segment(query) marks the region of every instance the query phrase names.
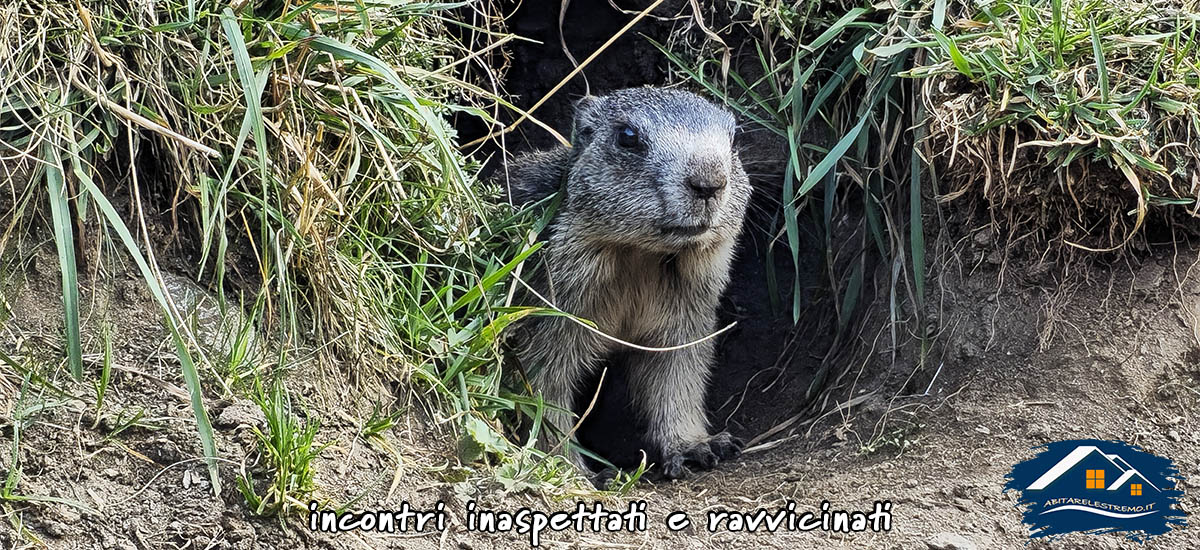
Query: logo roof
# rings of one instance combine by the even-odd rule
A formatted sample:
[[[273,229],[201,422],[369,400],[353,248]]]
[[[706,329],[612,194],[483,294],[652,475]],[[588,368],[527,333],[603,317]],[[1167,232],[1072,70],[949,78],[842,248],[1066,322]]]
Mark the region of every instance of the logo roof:
[[[1131,466],[1128,461],[1116,454],[1104,454],[1098,447],[1089,445],[1078,446],[1026,488],[1026,490],[1043,490],[1068,471],[1077,465],[1094,452],[1105,458],[1123,474],[1106,489],[1110,491],[1118,489],[1135,475],[1157,491],[1161,491],[1158,487],[1148,480],[1136,469]]]

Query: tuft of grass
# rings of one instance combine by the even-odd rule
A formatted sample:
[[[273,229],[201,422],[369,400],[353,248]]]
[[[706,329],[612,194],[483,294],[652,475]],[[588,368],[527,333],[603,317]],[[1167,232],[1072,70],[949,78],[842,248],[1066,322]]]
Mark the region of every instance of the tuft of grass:
[[[224,383],[227,387],[234,388],[238,387],[249,378],[258,374],[258,368],[261,360],[262,348],[256,337],[253,315],[246,315],[241,317],[242,321],[240,325],[232,327],[227,339],[225,356],[222,370]]]
[[[118,412],[116,416],[110,420],[111,429],[104,436],[103,441],[108,442],[116,442],[118,437],[122,433],[131,428],[137,427],[145,429],[161,429],[161,427],[152,423],[144,422],[145,410],[141,408],[137,408],[137,410],[130,413],[124,410]]]
[[[921,80],[921,96],[930,114],[930,135],[934,156],[949,187],[941,200],[983,196],[997,217],[1012,225],[1025,224],[1048,239],[1091,250],[1118,249],[1140,229],[1152,208],[1196,215],[1200,212],[1200,147],[1196,138],[1200,131],[1200,17],[1186,2],[1127,0],[1116,2],[1035,2],[1028,0],[1003,0],[982,5],[958,5],[961,18],[951,21],[944,34],[935,31],[912,45],[929,53],[924,61],[903,74]]]
[[[309,417],[302,421],[294,412],[290,395],[281,382],[276,381],[267,389],[259,382],[252,397],[264,414],[267,424],[266,433],[253,426],[259,445],[258,450],[262,461],[260,465],[267,478],[265,485],[257,489],[252,473],[242,471],[237,477],[237,485],[252,513],[261,516],[284,516],[294,510],[304,510],[315,489],[313,461],[322,449],[313,442],[319,426],[317,419]]]
[[[899,74],[914,64],[913,35],[928,19],[920,1],[869,5],[810,2],[760,2],[757,9],[747,12],[725,7],[733,12],[733,22],[725,32],[746,34],[751,42],[726,72],[712,44],[690,44],[678,36],[673,46],[659,45],[681,75],[721,99],[755,130],[764,130],[778,137],[787,153],[778,187],[765,189],[779,202],[767,255],[767,285],[777,290],[782,279],[774,270],[772,257],[779,248],[793,260],[791,314],[798,322],[802,308],[801,251],[816,239],[823,250],[823,272],[836,312],[833,349],[850,337],[853,319],[863,311],[871,265],[895,266],[888,290],[890,302],[913,304],[908,313],[892,307],[892,325],[910,322],[921,327],[924,307],[924,190],[928,181],[923,160],[914,152],[923,117],[913,104],[911,88]],[[816,405],[843,373],[828,358],[815,375],[804,397],[807,404]],[[934,19],[944,18],[945,3],[940,1]],[[806,226],[816,227],[817,236],[805,238]],[[838,227],[842,218],[850,219],[853,227]],[[901,346],[893,329],[893,350]]]
[[[218,488],[216,447],[203,403],[206,393],[234,393],[253,371],[250,332],[266,336],[275,348],[315,348],[319,363],[355,370],[355,381],[411,381],[457,427],[473,416],[490,421],[534,402],[503,393],[499,332],[528,312],[507,306],[512,272],[533,249],[527,239],[532,220],[499,204],[499,189],[476,181],[477,164],[461,153],[447,118],[459,112],[495,124],[488,108],[509,104],[462,77],[475,55],[456,42],[454,28],[474,37],[476,49],[512,36],[455,22],[456,4],[372,2],[333,7],[318,3],[252,3],[219,9],[183,0],[148,3],[128,0],[40,3],[24,0],[0,6],[0,72],[13,76],[0,83],[0,150],[10,158],[54,160],[37,177],[44,185],[26,190],[53,208],[63,274],[68,361],[74,374],[87,376],[72,357],[79,338],[74,290],[95,282],[71,277],[73,246],[90,240],[67,230],[100,224],[103,239],[121,243],[150,289],[172,337],[214,487]],[[259,304],[234,338],[229,357],[212,357],[199,345],[163,282],[156,257],[170,240],[150,227],[168,227],[178,242],[195,243],[200,260],[191,274],[221,296],[231,287]],[[281,505],[304,483],[284,485],[255,501],[262,510]]]
[[[364,440],[371,441],[384,441],[382,435],[396,425],[399,420],[407,411],[404,409],[398,409],[387,412],[381,404],[377,403],[373,406],[370,417],[363,423],[359,430],[359,434]]]

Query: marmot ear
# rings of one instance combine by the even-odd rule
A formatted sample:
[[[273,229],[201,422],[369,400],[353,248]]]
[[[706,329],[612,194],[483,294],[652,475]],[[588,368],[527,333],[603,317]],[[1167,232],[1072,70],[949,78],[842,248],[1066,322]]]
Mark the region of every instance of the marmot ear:
[[[601,100],[595,96],[585,96],[574,102],[575,114],[573,121],[572,138],[572,144],[578,147],[586,146],[595,131],[590,121]]]
[[[597,96],[588,95],[576,100],[574,104],[576,116],[576,120],[587,114],[597,106],[600,100]]]

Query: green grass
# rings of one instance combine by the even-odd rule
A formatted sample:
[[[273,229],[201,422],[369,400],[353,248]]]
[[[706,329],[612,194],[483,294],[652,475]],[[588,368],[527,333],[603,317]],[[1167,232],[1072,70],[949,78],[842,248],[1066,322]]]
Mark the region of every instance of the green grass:
[[[278,379],[268,388],[259,383],[252,396],[264,415],[267,425],[265,432],[256,427],[251,427],[258,440],[259,466],[267,478],[265,483],[256,483],[254,473],[243,471],[237,476],[237,485],[251,511],[258,516],[286,516],[289,512],[306,509],[309,500],[316,488],[314,462],[322,449],[315,441],[320,421],[308,415],[303,421],[295,412],[291,396]]]
[[[817,2],[786,3],[764,2],[762,7],[732,24],[748,34],[754,47],[725,74],[719,56],[708,46],[664,50],[680,73],[726,103],[753,127],[771,132],[787,143],[787,157],[778,197],[780,205],[767,258],[782,248],[794,265],[791,312],[798,321],[802,305],[802,255],[813,240],[804,238],[805,226],[816,227],[824,259],[822,272],[837,313],[836,339],[847,339],[852,318],[863,311],[867,266],[879,262],[902,269],[887,288],[891,302],[913,304],[904,311],[892,308],[891,323],[921,326],[925,276],[923,214],[924,164],[918,156],[903,153],[919,140],[919,134],[908,129],[920,126],[921,116],[914,107],[910,88],[898,73],[913,66],[914,53],[908,46],[909,36],[928,21],[919,2],[905,2],[892,9],[883,4],[830,7]],[[804,398],[813,404],[842,373],[828,360],[815,375]],[[835,240],[836,220],[850,212],[857,227],[848,243]],[[786,275],[776,274],[769,258],[766,284],[776,289]],[[894,329],[893,347],[900,346]],[[846,203],[859,205],[846,210]]]
[[[387,411],[378,403],[373,406],[370,416],[361,424],[358,435],[369,442],[379,442],[387,445],[386,441],[383,436],[389,430],[396,425],[407,411],[404,409],[399,409]]]
[[[925,61],[904,74],[922,80],[922,91],[931,114],[931,130],[942,156],[957,159],[943,168],[952,198],[976,188],[1001,213],[1039,206],[1047,212],[1033,225],[1047,226],[1064,219],[1074,222],[1074,230],[1061,233],[1064,242],[1085,248],[1117,249],[1141,228],[1150,209],[1181,206],[1194,213],[1200,193],[1195,185],[1200,169],[1200,149],[1195,140],[1200,130],[1200,16],[1180,2],[1131,0],[1119,2],[1037,2],[1014,0],[960,9],[965,17],[911,45],[929,52]],[[986,167],[994,159],[1017,164],[1016,146],[1035,157],[1019,166]],[[981,173],[995,174],[993,186],[981,188]],[[1113,178],[1123,185],[1115,191],[1110,186]],[[1058,180],[1047,186],[1046,175]]]
[[[251,332],[280,350],[315,349],[317,362],[356,372],[356,380],[411,383],[451,426],[493,426],[498,415],[519,416],[540,407],[536,400],[503,390],[499,335],[505,326],[529,313],[508,303],[512,272],[533,249],[527,241],[532,220],[498,204],[499,190],[476,181],[477,165],[461,152],[447,118],[456,112],[493,122],[487,107],[509,103],[460,78],[472,51],[454,41],[452,5],[370,2],[330,8],[314,4],[260,3],[212,12],[207,4],[176,0],[158,3],[85,1],[81,4],[16,2],[3,8],[1,71],[13,76],[0,83],[0,146],[7,157],[24,159],[38,185],[21,190],[20,204],[50,205],[64,284],[64,338],[70,372],[89,381],[106,375],[84,370],[77,351],[85,338],[75,289],[97,283],[77,272],[76,246],[92,246],[96,235],[127,252],[162,311],[192,403],[197,432],[216,489],[218,449],[204,407],[206,397],[247,391],[245,382],[257,375],[260,355],[252,346]],[[198,243],[200,281],[222,297],[231,288],[254,306],[223,356],[212,356],[197,341],[158,273],[159,243],[146,228],[182,218],[183,241]],[[484,28],[462,27],[479,48],[512,37]],[[5,230],[31,230],[25,217],[39,213],[37,207],[24,210]],[[282,488],[256,502],[276,506],[289,493]],[[327,380],[328,391],[344,393],[341,380]],[[157,172],[131,169],[150,162]],[[493,437],[476,428],[471,437]]]

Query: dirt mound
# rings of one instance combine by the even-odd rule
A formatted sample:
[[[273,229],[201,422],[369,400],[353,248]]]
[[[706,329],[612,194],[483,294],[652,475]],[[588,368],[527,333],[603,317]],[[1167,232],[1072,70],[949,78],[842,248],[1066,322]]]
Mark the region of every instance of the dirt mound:
[[[906,73],[920,78],[920,93],[929,117],[928,160],[934,165],[940,201],[983,202],[986,220],[1014,238],[1094,250],[1121,249],[1146,224],[1161,227],[1176,219],[1195,226],[1200,210],[1200,166],[1195,136],[1200,127],[1200,117],[1192,107],[1200,97],[1195,78],[1185,76],[1197,55],[1183,38],[1196,31],[1187,2],[1147,2],[1133,1],[1092,6],[1047,4],[1011,9],[965,8],[940,31],[930,31],[930,38],[940,44]],[[1010,33],[1004,30],[1019,27],[1031,32]]]

